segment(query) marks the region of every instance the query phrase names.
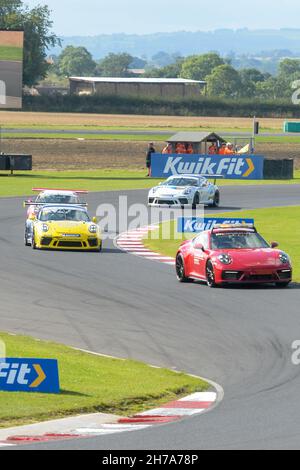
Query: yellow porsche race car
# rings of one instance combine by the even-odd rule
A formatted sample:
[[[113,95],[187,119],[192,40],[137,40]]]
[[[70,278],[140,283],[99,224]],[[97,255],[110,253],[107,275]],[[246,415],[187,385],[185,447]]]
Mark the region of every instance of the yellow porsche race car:
[[[30,215],[33,225],[32,235],[29,241],[33,249],[79,250],[100,252],[102,249],[102,238],[100,229],[95,218],[91,219],[88,214],[87,209],[76,205],[48,205],[41,208],[37,215],[34,214]]]

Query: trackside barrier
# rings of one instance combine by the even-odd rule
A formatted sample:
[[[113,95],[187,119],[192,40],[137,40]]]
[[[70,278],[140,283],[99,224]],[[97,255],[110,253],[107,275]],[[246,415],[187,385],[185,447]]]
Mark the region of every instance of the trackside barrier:
[[[0,154],[0,170],[4,170],[11,171],[12,174],[15,171],[31,171],[32,169],[32,155],[20,154]]]
[[[227,179],[256,180],[263,179],[264,157],[256,155],[224,155],[199,155],[157,154],[152,154],[151,163],[152,177],[157,178],[167,178],[174,175],[187,174],[202,174],[223,177]]]
[[[177,229],[178,233],[199,233],[203,231],[210,230],[217,224],[227,224],[234,225],[249,224],[254,225],[254,219],[250,218],[211,218],[213,217],[207,218],[185,217],[181,217],[177,219]]]
[[[293,179],[294,175],[294,159],[265,159],[264,164],[264,179]]]
[[[27,392],[50,393],[56,394],[60,392],[59,376],[58,369],[58,362],[54,359],[45,359],[3,358],[0,361],[0,390],[8,392]]]

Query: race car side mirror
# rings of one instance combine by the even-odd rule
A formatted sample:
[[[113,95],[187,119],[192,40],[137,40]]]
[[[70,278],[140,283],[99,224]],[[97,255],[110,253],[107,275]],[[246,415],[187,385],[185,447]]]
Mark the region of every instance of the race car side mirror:
[[[271,242],[271,248],[274,249],[278,247],[279,245],[279,243],[277,242]]]
[[[199,243],[195,245],[194,248],[200,250],[205,251],[204,246],[200,243]]]
[[[36,218],[35,214],[30,214],[29,216],[29,220],[32,221],[36,220]]]
[[[96,224],[97,224],[98,220],[97,222],[97,217],[93,217],[92,220],[93,223]]]

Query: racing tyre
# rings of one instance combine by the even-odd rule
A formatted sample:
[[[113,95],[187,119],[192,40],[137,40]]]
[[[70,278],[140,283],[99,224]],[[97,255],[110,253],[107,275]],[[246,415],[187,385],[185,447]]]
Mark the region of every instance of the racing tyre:
[[[220,203],[220,193],[218,191],[215,193],[214,200],[212,206],[213,207],[219,207]]]
[[[214,270],[212,262],[210,260],[207,262],[206,269],[206,275],[207,283],[208,287],[212,288],[216,287]]]
[[[24,240],[25,246],[30,246],[31,244],[28,240],[28,234],[26,230],[25,233]]]
[[[36,245],[34,236],[34,232],[32,235],[32,241],[31,246],[33,250],[36,250]]]
[[[192,205],[192,209],[196,209],[200,202],[200,198],[198,193],[196,193],[194,197],[194,199]]]
[[[178,281],[183,283],[188,282],[189,282],[189,277],[188,279],[185,275],[185,271],[184,262],[183,258],[181,254],[178,254],[176,258],[176,273]]]

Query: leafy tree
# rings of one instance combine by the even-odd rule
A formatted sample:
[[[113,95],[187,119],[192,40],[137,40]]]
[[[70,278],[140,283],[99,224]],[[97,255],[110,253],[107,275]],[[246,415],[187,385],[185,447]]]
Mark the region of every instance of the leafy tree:
[[[133,57],[129,54],[125,53],[118,54],[110,53],[98,64],[96,71],[98,75],[106,77],[126,77],[130,76],[130,72],[128,72],[130,65],[133,61]]]
[[[279,74],[279,76],[288,78],[292,75],[296,73],[298,73],[300,79],[300,60],[298,59],[283,59],[279,64],[278,70]]]
[[[85,76],[90,76],[95,73],[96,65],[91,55],[86,48],[82,47],[67,46],[63,51],[59,57],[57,67],[59,75],[68,76],[76,75]]]
[[[165,67],[174,63],[178,58],[178,54],[170,54],[166,52],[162,51],[159,51],[159,52],[152,56],[152,62],[153,62],[155,66],[161,67]]]
[[[183,62],[181,72],[181,77],[183,78],[197,80],[205,80],[207,76],[211,74],[213,70],[217,67],[225,64],[224,60],[216,53],[209,53],[207,54],[199,55],[195,55],[187,57]]]
[[[133,59],[131,63],[130,64],[130,68],[133,69],[144,69],[147,64],[147,61],[141,58],[137,57],[133,57]]]
[[[241,96],[242,85],[240,77],[238,72],[230,65],[226,64],[227,65],[221,65],[213,69],[212,73],[206,77],[207,83],[207,91],[210,96],[214,96],[224,98],[232,98]]]
[[[256,83],[260,83],[265,81],[267,77],[261,72],[258,70],[254,68],[250,68],[248,69],[244,69],[239,71],[241,82],[240,96],[246,98],[251,98],[256,96],[257,92]]]
[[[32,9],[25,6],[21,0],[0,0],[0,29],[9,30],[24,30],[24,65],[23,84],[30,86],[36,84],[39,80],[45,77],[49,68],[49,64],[45,61],[47,56],[46,52],[48,48],[58,45],[60,42],[56,35],[51,32],[52,24],[50,17],[50,12],[48,6],[38,6]]]
[[[156,68],[147,70],[145,74],[145,77],[161,78],[176,78],[180,77],[182,66],[183,60],[185,59],[180,58],[176,60],[176,62],[165,67],[161,68]]]
[[[240,76],[242,80],[242,81],[247,80],[248,80],[251,82],[257,83],[258,82],[263,82],[266,78],[265,74],[264,74],[260,71],[258,69],[252,68],[247,68],[249,69],[244,69],[240,70]]]

